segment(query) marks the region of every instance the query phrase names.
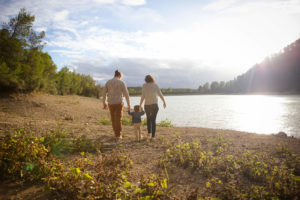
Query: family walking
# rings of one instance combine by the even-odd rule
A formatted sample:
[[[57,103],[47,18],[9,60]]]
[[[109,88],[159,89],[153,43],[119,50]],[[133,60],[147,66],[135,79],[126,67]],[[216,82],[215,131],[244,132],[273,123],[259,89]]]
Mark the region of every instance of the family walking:
[[[158,85],[156,83],[155,79],[150,75],[145,76],[145,83],[142,88],[142,95],[140,101],[140,105],[134,105],[134,112],[130,112],[130,100],[128,91],[125,83],[121,79],[123,74],[116,69],[113,79],[109,80],[105,85],[103,91],[103,108],[106,109],[108,108],[110,112],[113,130],[117,141],[123,138],[121,133],[122,129],[121,119],[122,120],[123,109],[124,105],[123,100],[123,96],[125,97],[128,108],[128,114],[132,116],[132,121],[136,135],[136,139],[140,141],[142,137],[140,126],[141,124],[141,117],[146,112],[147,123],[147,127],[148,135],[151,136],[151,140],[155,139],[156,127],[156,117],[159,109],[158,104],[158,96],[160,97],[163,103],[164,108],[166,108],[166,103]],[[143,102],[145,112],[142,109]]]

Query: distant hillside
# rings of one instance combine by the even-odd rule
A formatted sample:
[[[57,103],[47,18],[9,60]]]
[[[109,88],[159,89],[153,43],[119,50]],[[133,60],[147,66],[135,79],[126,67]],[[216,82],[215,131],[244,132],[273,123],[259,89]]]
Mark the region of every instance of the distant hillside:
[[[300,93],[300,38],[298,40],[284,48],[281,52],[265,59],[264,61],[254,66],[249,70],[245,73],[239,76],[233,80],[226,82],[213,82],[209,85],[207,84],[199,87],[199,92],[202,93],[256,93],[260,92],[283,93]]]

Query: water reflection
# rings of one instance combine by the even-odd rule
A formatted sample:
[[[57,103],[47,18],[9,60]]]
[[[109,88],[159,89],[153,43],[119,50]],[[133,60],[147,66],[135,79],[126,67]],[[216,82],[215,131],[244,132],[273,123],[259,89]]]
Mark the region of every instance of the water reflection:
[[[158,117],[158,121],[167,118],[171,120],[177,126],[191,126],[212,128],[229,129],[251,132],[262,133],[268,134],[283,131],[290,135],[300,137],[300,96],[294,96],[252,95],[202,95],[198,96],[167,96],[166,99],[168,106],[166,110],[163,109],[161,104]],[[139,103],[139,97],[131,97],[132,105]]]

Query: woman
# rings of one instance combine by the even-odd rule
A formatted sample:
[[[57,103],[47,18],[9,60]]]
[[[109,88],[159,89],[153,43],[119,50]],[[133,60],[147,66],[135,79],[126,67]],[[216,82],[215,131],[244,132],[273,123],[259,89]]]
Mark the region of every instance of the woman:
[[[121,122],[123,110],[123,97],[124,95],[128,106],[129,111],[130,109],[130,103],[129,94],[125,83],[121,80],[120,80],[122,77],[122,73],[117,70],[115,72],[114,78],[108,81],[105,85],[103,89],[103,108],[106,109],[108,107],[110,112],[111,116],[112,125],[115,135],[117,141],[121,139],[122,139],[121,130],[122,132],[122,126]],[[106,99],[106,95],[107,97],[108,105],[107,107]]]
[[[144,99],[145,101],[145,106],[144,106],[146,114],[147,120],[147,125],[148,135],[152,134],[152,136],[151,140],[155,137],[156,127],[156,117],[159,109],[158,104],[158,100],[157,96],[159,96],[163,102],[163,105],[165,109],[166,107],[166,103],[161,91],[156,83],[155,79],[150,75],[145,76],[145,83],[142,88],[142,94],[140,102],[140,107],[142,106]]]

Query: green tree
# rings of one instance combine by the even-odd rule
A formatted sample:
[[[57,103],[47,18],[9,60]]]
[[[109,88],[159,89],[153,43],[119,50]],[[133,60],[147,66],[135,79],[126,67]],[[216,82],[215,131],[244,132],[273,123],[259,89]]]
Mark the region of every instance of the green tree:
[[[44,71],[46,68],[44,59],[49,59],[43,56],[41,51],[42,47],[42,39],[45,35],[45,32],[38,33],[34,31],[32,27],[35,17],[31,15],[23,8],[20,11],[17,16],[10,19],[8,23],[4,23],[0,32],[0,67],[1,65],[0,74],[0,87],[12,90],[17,90],[32,91],[40,88],[44,78]],[[52,74],[55,73],[55,67],[52,67]]]
[[[211,86],[211,90],[213,93],[218,92],[219,87],[219,83],[216,81],[214,81],[212,82],[210,88]]]
[[[64,95],[70,94],[70,88],[72,81],[72,77],[71,73],[67,67],[63,67],[58,73],[57,78],[57,89],[59,94]]]
[[[17,89],[20,87],[19,82],[20,82],[20,78],[19,76],[21,72],[21,67],[22,69],[21,63],[24,57],[24,49],[23,51],[22,45],[19,39],[14,38],[10,38],[10,36],[9,31],[5,29],[1,29],[0,32],[0,86],[2,89]]]
[[[10,19],[11,20],[7,23],[4,23],[3,28],[9,31],[10,35],[11,38],[15,38],[24,39],[29,36],[32,31],[32,28],[35,17],[26,12],[26,8],[22,8],[19,12],[17,16]],[[26,41],[22,41],[25,43],[26,45]]]
[[[206,82],[203,86],[203,91],[204,93],[208,93],[210,90],[210,86],[208,82]]]
[[[42,53],[41,55],[42,59],[42,63],[44,66],[44,70],[42,76],[43,77],[41,81],[40,88],[41,91],[48,92],[52,94],[56,94],[57,93],[56,82],[57,73],[56,72],[57,67],[54,63],[51,57],[48,53]]]

